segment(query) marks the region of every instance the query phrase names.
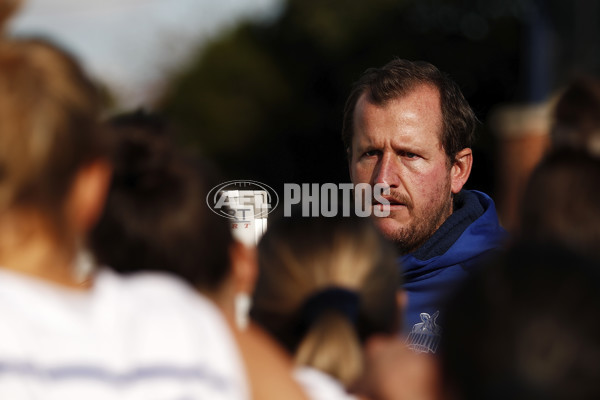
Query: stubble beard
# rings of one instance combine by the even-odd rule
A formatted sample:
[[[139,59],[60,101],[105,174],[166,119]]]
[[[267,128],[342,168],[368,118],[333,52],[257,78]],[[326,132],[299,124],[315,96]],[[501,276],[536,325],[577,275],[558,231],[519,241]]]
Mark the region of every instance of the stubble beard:
[[[400,254],[403,255],[410,253],[416,250],[430,238],[452,213],[453,205],[452,196],[448,195],[442,202],[431,202],[428,206],[421,209],[419,215],[414,215],[409,225],[398,228],[394,231],[383,235],[395,244]]]

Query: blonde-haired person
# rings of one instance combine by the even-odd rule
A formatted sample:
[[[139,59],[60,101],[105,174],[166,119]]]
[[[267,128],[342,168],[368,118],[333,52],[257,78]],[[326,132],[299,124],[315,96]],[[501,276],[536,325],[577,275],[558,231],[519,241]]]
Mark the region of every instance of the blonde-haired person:
[[[71,57],[44,40],[0,40],[0,217],[0,263],[3,267],[43,278],[54,283],[72,287],[80,286],[72,267],[78,250],[82,244],[86,233],[94,223],[101,209],[110,174],[110,168],[103,157],[106,147],[97,124],[100,108],[100,97],[95,87]]]
[[[259,275],[251,317],[269,331],[293,356],[298,367],[296,375],[313,399],[351,399],[355,397],[349,393],[358,386],[365,373],[366,358],[364,352],[367,341],[375,337],[395,337],[400,328],[401,314],[399,306],[400,278],[395,261],[395,252],[389,243],[385,242],[367,218],[349,217],[321,218],[284,217],[272,224],[259,244]]]
[[[87,235],[101,213],[111,174],[105,155],[104,136],[97,123],[100,103],[95,87],[71,56],[48,42],[22,39],[0,41],[0,322],[0,399],[28,399],[190,399],[241,400],[250,398],[241,359],[227,323],[214,305],[180,280],[164,275],[151,274],[124,278],[101,268],[83,285],[77,276],[78,254],[85,244]]]

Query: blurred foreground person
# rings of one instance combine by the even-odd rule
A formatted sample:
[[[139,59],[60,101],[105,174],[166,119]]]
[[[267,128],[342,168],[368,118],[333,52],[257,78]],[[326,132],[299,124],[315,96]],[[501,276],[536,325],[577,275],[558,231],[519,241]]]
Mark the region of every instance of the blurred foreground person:
[[[585,149],[596,156],[600,156],[600,80],[591,76],[582,76],[572,81],[560,96],[553,112],[552,128],[550,134],[552,148],[556,149],[563,147],[578,149]]]
[[[450,304],[444,321],[440,355],[442,364],[445,398],[456,400],[590,400],[600,398],[600,320],[596,317],[600,312],[600,280],[598,266],[556,246],[519,246],[467,282]]]
[[[272,223],[259,245],[259,275],[251,316],[264,327],[293,355],[297,368],[296,376],[313,399],[354,399],[350,392],[356,389],[372,398],[390,398],[381,396],[381,387],[364,381],[368,359],[365,354],[365,349],[373,339],[394,341],[396,345],[383,347],[406,350],[404,354],[411,352],[398,340],[397,333],[401,325],[400,296],[400,278],[392,245],[385,242],[369,219],[355,217],[315,218],[288,217]],[[395,380],[402,380],[402,371],[396,371]]]
[[[77,255],[86,242],[86,237],[101,212],[110,179],[110,169],[104,157],[103,136],[97,125],[99,106],[97,91],[72,58],[54,46],[39,40],[15,40],[0,42],[0,399],[26,399],[245,399],[249,397],[242,365],[226,322],[212,303],[197,296],[193,290],[177,279],[152,274],[124,279],[106,270],[100,270],[82,285],[76,275]]]
[[[249,293],[253,290],[256,272],[255,251],[234,240],[227,220],[211,212],[206,203],[206,196],[211,188],[220,183],[216,169],[208,162],[190,157],[174,144],[169,124],[161,115],[140,110],[115,116],[107,124],[107,133],[114,148],[113,160],[114,172],[103,215],[91,234],[90,244],[98,262],[124,274],[146,271],[167,272],[183,279],[212,299],[232,318],[235,313],[234,298],[238,292]]]
[[[135,276],[141,273],[166,274],[184,280],[189,291],[199,299],[210,298],[220,308],[228,322],[230,332],[221,332],[223,341],[227,342],[232,335],[239,345],[247,373],[252,397],[256,399],[296,399],[304,397],[292,378],[292,364],[283,351],[255,326],[235,326],[236,297],[252,293],[256,272],[255,251],[234,240],[228,220],[214,214],[206,205],[206,197],[210,189],[219,183],[212,167],[184,155],[172,142],[167,122],[157,115],[140,111],[114,117],[109,122],[112,141],[115,145],[114,174],[103,215],[91,235],[91,248],[100,264],[109,266],[120,273]],[[213,346],[200,335],[197,339],[198,346]]]
[[[521,209],[520,233],[521,237],[542,242],[559,243],[578,253],[600,260],[600,174],[600,158],[594,156],[584,149],[558,148],[547,154],[533,172],[524,194]]]

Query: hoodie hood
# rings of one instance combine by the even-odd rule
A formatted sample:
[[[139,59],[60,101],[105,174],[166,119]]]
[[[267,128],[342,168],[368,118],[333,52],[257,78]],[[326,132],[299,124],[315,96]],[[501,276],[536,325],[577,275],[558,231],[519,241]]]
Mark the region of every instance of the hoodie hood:
[[[407,283],[425,278],[428,274],[435,273],[439,270],[458,264],[468,269],[485,254],[500,247],[507,238],[508,234],[500,225],[493,200],[487,195],[481,192],[463,190],[457,195],[454,212],[435,233],[430,239],[414,252],[400,258],[404,280]]]
[[[507,232],[500,226],[493,200],[483,192],[462,190],[455,198],[454,212],[434,234],[431,238],[415,251],[400,258],[399,262],[404,281],[403,287],[408,295],[408,304],[405,312],[404,325],[404,333],[408,335],[409,346],[417,351],[435,353],[441,332],[441,328],[437,322],[448,297],[469,275],[483,260],[502,247],[508,236]]]

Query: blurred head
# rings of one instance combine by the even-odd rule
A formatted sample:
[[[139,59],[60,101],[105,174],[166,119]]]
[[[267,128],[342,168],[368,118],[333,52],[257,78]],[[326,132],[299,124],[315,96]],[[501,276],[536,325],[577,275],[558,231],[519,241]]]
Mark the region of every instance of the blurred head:
[[[600,259],[600,192],[597,187],[600,180],[600,159],[591,155],[583,149],[559,148],[548,153],[533,172],[524,193],[521,208],[520,233],[522,237],[547,242],[558,242],[577,252]]]
[[[600,320],[596,317],[600,311],[600,286],[598,266],[554,245],[548,246],[519,246],[469,280],[450,303],[445,315],[440,353],[444,383],[443,392],[447,393],[449,399],[474,400],[500,399],[531,400],[571,400],[600,398]]]
[[[314,367],[331,375],[348,386],[363,372],[362,345],[367,338],[375,334],[395,334],[399,328],[400,314],[397,301],[400,280],[393,251],[367,219],[355,217],[313,218],[289,217],[273,222],[259,244],[259,275],[251,316],[268,331],[293,354],[297,364]],[[335,302],[337,307],[329,308]]]
[[[555,107],[553,115],[554,120],[551,132],[551,140],[553,148],[566,147],[581,149],[585,149],[598,156],[600,155],[600,81],[594,77],[588,76],[573,80],[567,87],[560,97]]]
[[[230,260],[229,253],[233,240],[227,221],[211,212],[206,203],[205,198],[208,192],[217,182],[209,166],[183,156],[174,146],[166,123],[160,116],[139,111],[115,117],[109,122],[110,132],[115,142],[114,167],[113,177],[103,215],[91,235],[91,247],[98,261],[122,273],[145,271],[160,271],[173,273],[198,288],[208,291],[218,290],[230,272]]]
[[[9,40],[0,42],[0,214],[21,210],[38,213],[46,219],[57,234],[64,235],[69,223],[66,213],[74,211],[72,207],[67,207],[67,199],[72,190],[76,176],[85,168],[103,155],[102,136],[97,125],[100,103],[96,88],[71,56],[44,40]]]
[[[453,212],[452,196],[460,191],[468,178],[472,163],[472,153],[470,148],[477,120],[456,84],[430,64],[397,59],[379,69],[368,69],[355,85],[346,104],[342,136],[349,155],[350,176],[353,183],[381,184],[390,188],[389,205],[374,205],[389,210],[389,217],[376,218],[376,223],[385,236],[396,243],[402,253],[412,252],[430,237]]]

